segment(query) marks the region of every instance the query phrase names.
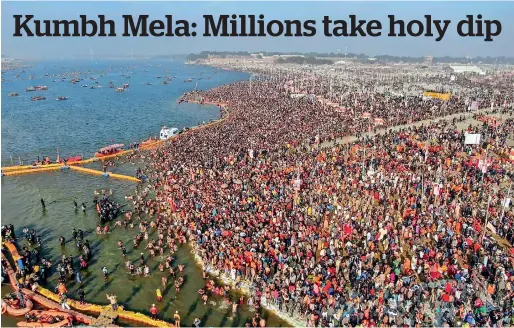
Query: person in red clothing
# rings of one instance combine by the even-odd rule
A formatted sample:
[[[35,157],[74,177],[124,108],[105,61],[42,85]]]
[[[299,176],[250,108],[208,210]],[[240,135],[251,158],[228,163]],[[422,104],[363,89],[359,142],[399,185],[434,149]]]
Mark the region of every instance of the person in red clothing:
[[[151,306],[150,311],[152,319],[157,319],[158,310],[155,305],[156,304],[152,304],[152,308]]]

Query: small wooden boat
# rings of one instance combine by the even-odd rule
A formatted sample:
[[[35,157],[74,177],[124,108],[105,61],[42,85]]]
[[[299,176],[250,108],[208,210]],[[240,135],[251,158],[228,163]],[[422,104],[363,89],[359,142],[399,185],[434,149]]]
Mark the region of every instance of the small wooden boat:
[[[47,97],[39,96],[35,96],[31,98],[32,101],[36,101],[45,100],[46,98]]]
[[[66,100],[69,99],[65,96],[59,96],[61,97],[58,97],[55,99],[60,101],[62,100]]]
[[[116,154],[122,151],[124,146],[123,144],[115,144],[101,148],[98,152],[95,153],[95,157],[100,158],[107,156]]]
[[[12,92],[7,95],[10,97],[19,96],[19,94],[15,92]]]
[[[59,327],[72,326],[73,322],[73,316],[69,313],[52,310],[46,311],[37,310],[31,311],[26,315],[26,321],[16,323],[18,327]]]
[[[67,158],[66,162],[69,163],[77,162],[82,160],[82,155],[77,155],[79,156],[74,156]]]

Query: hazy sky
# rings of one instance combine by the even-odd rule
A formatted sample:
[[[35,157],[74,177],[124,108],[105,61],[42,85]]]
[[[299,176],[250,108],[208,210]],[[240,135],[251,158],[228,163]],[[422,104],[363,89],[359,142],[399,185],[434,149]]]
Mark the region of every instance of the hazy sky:
[[[163,54],[183,54],[207,50],[226,51],[300,51],[331,52],[344,51],[374,55],[380,54],[414,56],[502,56],[514,56],[514,2],[326,2],[150,2],[2,2],[2,55],[29,58],[55,58],[79,56],[89,56],[91,50],[95,56],[129,56],[132,52],[136,56]],[[265,14],[265,21],[290,19],[307,20],[316,20],[316,37],[267,37],[263,38],[201,37],[204,27],[203,16],[207,14],[216,15],[229,14]],[[65,20],[77,19],[83,13],[94,20],[101,13],[116,22],[117,37],[13,37],[15,14],[33,14],[35,19],[54,19]],[[153,19],[164,19],[164,15],[172,13],[174,20],[182,19],[197,23],[197,37],[184,38],[172,37],[123,37],[123,14],[138,15],[147,14]],[[448,19],[452,21],[443,40],[437,43],[434,37],[409,37],[399,38],[387,37],[390,13],[406,21],[416,19],[424,21],[424,15],[431,14],[433,19]],[[380,37],[324,37],[322,23],[323,16],[328,15],[333,19],[349,20],[351,14],[357,15],[358,19],[377,20],[382,21],[384,34]],[[483,37],[463,38],[456,34],[457,23],[468,15],[483,14],[483,19],[498,20],[502,23],[502,33],[491,42],[485,42]]]

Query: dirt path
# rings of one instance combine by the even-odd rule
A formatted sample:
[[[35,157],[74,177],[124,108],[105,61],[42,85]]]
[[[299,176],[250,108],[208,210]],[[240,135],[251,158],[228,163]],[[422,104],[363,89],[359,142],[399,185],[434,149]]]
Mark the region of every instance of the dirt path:
[[[475,114],[487,114],[491,116],[500,117],[505,118],[512,117],[511,115],[491,114],[492,111],[489,109],[484,109],[468,113],[462,113],[449,115],[432,119],[429,119],[415,122],[411,124],[401,125],[380,129],[375,132],[368,132],[363,134],[362,136],[373,136],[377,134],[383,133],[387,131],[396,131],[407,128],[413,126],[417,127],[422,125],[460,117],[465,116],[467,119],[457,124],[458,129],[462,129],[466,127],[471,124],[477,125],[482,123],[477,121],[472,118]],[[346,136],[348,137],[337,138],[336,141],[337,144],[342,144],[354,142],[358,139],[356,136]],[[334,145],[334,141],[326,141],[321,144],[321,147],[324,148],[330,147]]]

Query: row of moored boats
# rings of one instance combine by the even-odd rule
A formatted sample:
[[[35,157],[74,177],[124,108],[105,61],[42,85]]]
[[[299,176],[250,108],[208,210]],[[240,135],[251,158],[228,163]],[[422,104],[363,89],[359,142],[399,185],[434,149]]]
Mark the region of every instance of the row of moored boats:
[[[25,90],[26,92],[43,91],[48,90],[48,86],[31,86]],[[124,92],[128,90],[129,84],[125,84],[121,87],[116,88],[111,80],[108,87],[111,88],[115,88],[115,92]],[[96,84],[100,83],[94,78],[91,78],[94,80],[93,85],[89,86],[87,84],[83,84],[82,87],[88,87],[91,89],[101,88],[102,86]],[[33,101],[45,100],[47,98],[43,96],[35,96],[30,98]],[[69,81],[74,84],[84,80],[75,76],[74,78]],[[171,81],[171,77],[165,76],[162,82],[163,84],[167,84]],[[19,96],[19,93],[15,92],[12,92],[7,95],[10,97],[14,97]],[[65,96],[61,96],[56,98],[56,100],[66,100],[69,99]],[[191,78],[184,80],[184,83],[192,82],[194,80]],[[147,85],[152,85],[152,83],[148,82]],[[159,75],[157,78],[161,78]]]
[[[31,86],[24,91],[29,92],[40,91],[44,91],[48,90],[48,87],[46,86]],[[35,101],[45,100],[47,98],[43,96],[34,96],[30,98],[32,99],[30,100]],[[14,97],[19,96],[19,93],[15,92],[12,92],[7,95],[10,97]],[[61,101],[61,100],[65,100],[69,99],[65,96],[60,96],[55,99]]]

